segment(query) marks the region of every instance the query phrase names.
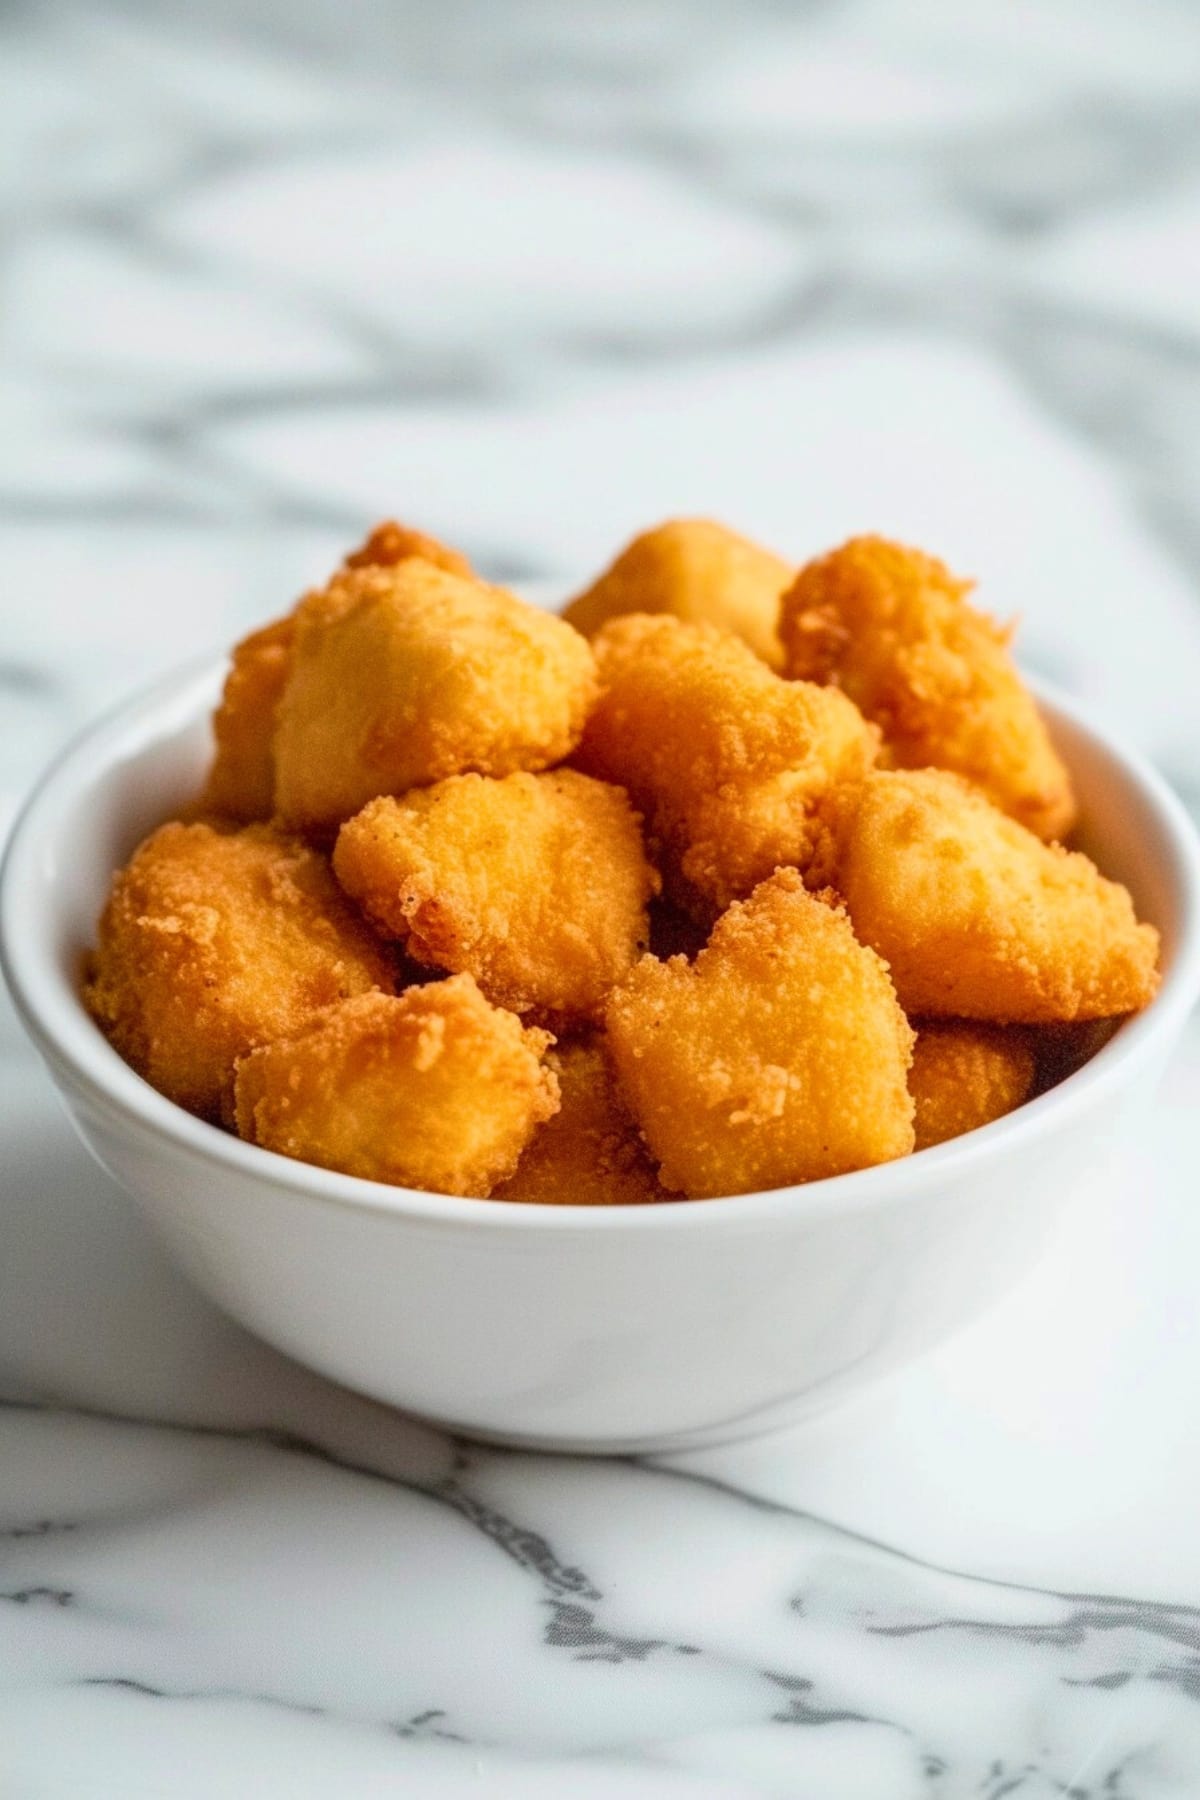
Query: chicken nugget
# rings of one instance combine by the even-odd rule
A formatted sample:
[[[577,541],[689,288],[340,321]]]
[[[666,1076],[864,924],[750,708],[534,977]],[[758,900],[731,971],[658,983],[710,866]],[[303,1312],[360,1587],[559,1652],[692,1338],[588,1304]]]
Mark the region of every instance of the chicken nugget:
[[[474,575],[473,567],[464,555],[433,537],[393,520],[387,520],[376,526],[360,547],[345,557],[343,567],[349,569],[378,566],[393,566],[410,558],[418,558],[459,576],[470,578]]]
[[[379,797],[341,828],[332,860],[337,879],[385,934],[398,938],[416,962],[454,972],[469,971],[492,1002],[566,1026],[590,1018],[648,944],[647,902],[661,884],[644,853],[639,821],[622,789],[566,769],[542,774],[516,773],[499,779],[468,773],[397,798]]]
[[[537,1129],[512,1178],[494,1191],[493,1198],[544,1204],[602,1205],[641,1204],[672,1199],[661,1187],[632,1120],[621,1099],[600,1039],[569,1044],[548,1052],[546,1061],[559,1079],[561,1110]]]
[[[576,759],[586,771],[625,786],[649,820],[651,833],[662,845],[674,897],[707,922],[782,865],[801,868],[815,887],[827,879],[831,844],[824,808],[833,788],[859,780],[873,763],[879,735],[840,691],[779,678],[740,641],[711,626],[686,624],[670,616],[627,615],[600,630],[594,642],[602,687]]]
[[[911,1013],[1022,1024],[1107,1017],[1138,1010],[1151,999],[1157,987],[1158,934],[1150,924],[1138,924],[1128,890],[1103,877],[1087,857],[1044,842],[991,804],[978,788],[952,773],[928,771],[874,771],[856,792],[842,825],[837,880],[859,937],[887,959],[901,1004]]]
[[[1037,1063],[1029,1034],[1019,1028],[992,1027],[956,1020],[919,1023],[908,1084],[915,1103],[916,1150],[927,1148],[990,1123],[1023,1104],[1033,1090]]]
[[[467,974],[391,996],[370,993],[330,1008],[306,1030],[261,1047],[238,1061],[236,1084],[236,1124],[241,1137],[287,1156],[365,1179],[453,1194],[486,1197],[496,1183],[511,1175],[538,1124],[552,1116],[558,1105],[557,1078],[541,1061],[552,1038],[545,1032],[524,1028],[514,1014],[490,1006]]]
[[[153,832],[114,879],[84,995],[93,1015],[124,1059],[161,1093],[204,1118],[217,1119],[230,1096],[234,1059],[261,1042],[303,1027],[324,1005],[374,989],[392,991],[393,961],[342,894],[325,859],[300,841],[262,823],[226,833],[203,823],[170,823]]]
[[[780,670],[784,658],[777,630],[781,594],[795,576],[794,566],[722,525],[707,519],[671,520],[635,538],[593,585],[567,605],[563,615],[589,638],[612,618],[629,613],[670,614],[688,623],[708,623],[736,634],[769,666]]]
[[[274,770],[273,745],[277,707],[291,670],[295,623],[294,612],[268,623],[235,646],[221,701],[213,717],[215,756],[200,803],[206,810],[245,822],[270,818],[274,810]],[[375,528],[363,545],[345,558],[344,568],[394,564],[414,555],[464,577],[473,573],[464,556],[422,533],[389,520]]]
[[[606,1014],[610,1050],[621,1089],[660,1168],[661,1184],[695,1197],[733,1194],[832,1176],[903,1156],[913,1148],[913,1104],[906,1082],[913,1037],[880,957],[858,942],[843,911],[808,892],[796,870],[782,869],[722,916],[694,963],[645,957],[609,998]]]
[[[865,535],[804,566],[782,600],[780,628],[788,675],[840,686],[883,731],[887,759],[900,768],[938,767],[956,772],[977,783],[998,807],[1045,839],[1061,838],[1071,828],[1076,812],[1070,779],[1008,651],[1010,634],[965,601],[974,583],[956,578],[936,559],[877,537]]]
[[[274,807],[273,741],[276,709],[290,673],[295,620],[289,614],[252,633],[235,646],[220,703],[213,716],[215,753],[202,798],[204,808],[243,822],[269,819]]]
[[[298,609],[292,670],[278,708],[275,742],[276,804],[288,822],[312,829],[336,827],[379,794],[399,793],[467,770],[499,776],[519,769],[539,770],[563,759],[577,743],[597,685],[592,650],[574,628],[502,591],[410,557],[393,567],[371,566],[347,570]]]

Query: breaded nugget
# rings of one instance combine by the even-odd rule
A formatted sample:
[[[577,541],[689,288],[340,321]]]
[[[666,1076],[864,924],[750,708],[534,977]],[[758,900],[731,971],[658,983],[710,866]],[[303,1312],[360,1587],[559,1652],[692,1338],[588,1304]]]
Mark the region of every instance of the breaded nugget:
[[[662,1185],[698,1197],[732,1194],[831,1176],[903,1156],[913,1148],[913,1104],[906,1083],[913,1036],[880,958],[857,941],[845,913],[806,891],[797,871],[785,868],[723,914],[694,963],[645,957],[610,997],[606,1013],[610,1049],[621,1089],[660,1168]]]
[[[1026,1023],[1106,1017],[1140,1009],[1157,990],[1158,933],[1136,919],[1128,890],[1102,877],[1087,857],[1045,843],[993,806],[976,786],[944,771],[873,772],[857,791],[843,823],[837,880],[860,938],[887,959],[901,1003],[909,1013]]]
[[[238,1061],[235,1120],[243,1138],[287,1156],[366,1179],[460,1195],[487,1196],[494,1184],[512,1174],[537,1125],[554,1114],[558,1104],[557,1078],[541,1062],[551,1038],[545,1032],[523,1028],[515,1015],[490,1006],[467,974],[391,996],[371,993],[330,1008],[304,1032],[266,1044]]]
[[[688,623],[708,623],[736,634],[773,668],[782,668],[782,651],[777,631],[780,597],[795,575],[794,566],[724,526],[706,519],[672,520],[636,537],[596,581],[564,609],[564,616],[589,638],[613,617],[631,613],[670,614]]]
[[[789,675],[840,686],[883,731],[888,760],[903,768],[939,767],[957,772],[980,785],[996,805],[1045,839],[1062,838],[1074,822],[1075,806],[1069,777],[1008,651],[1010,634],[965,601],[973,583],[955,578],[940,561],[877,537],[859,537],[804,567],[782,599],[780,629]]]
[[[215,755],[201,803],[206,809],[244,822],[269,818],[274,810],[274,774],[273,745],[276,709],[290,674],[295,625],[293,612],[259,629],[235,646],[221,701],[213,717]],[[462,576],[472,576],[471,566],[463,556],[426,535],[390,520],[376,527],[363,545],[345,559],[344,568],[395,564],[413,555]]]
[[[638,819],[622,789],[566,769],[538,774],[519,772],[499,779],[473,774],[457,776],[398,798],[378,797],[341,828],[332,865],[343,886],[384,933],[399,939],[416,962],[454,972],[469,971],[492,1002],[563,1026],[595,1015],[609,990],[648,946],[647,902],[660,883],[645,856]]]
[[[411,558],[394,566],[348,569],[298,610],[293,666],[278,709],[275,748],[276,805],[287,821],[308,828],[334,828],[379,794],[398,793],[468,770],[494,775],[542,769],[564,758],[577,743],[597,684],[590,646],[572,627],[503,591]]]
[[[628,615],[605,626],[594,640],[602,687],[576,760],[588,772],[624,785],[649,820],[651,832],[662,843],[675,898],[709,920],[780,866],[798,866],[816,886],[828,878],[829,835],[823,808],[833,788],[860,779],[874,760],[878,735],[841,692],[778,677],[738,640],[712,626],[685,624],[670,616]]]
[[[492,1198],[544,1204],[604,1205],[649,1203],[673,1198],[662,1189],[630,1115],[621,1100],[605,1055],[601,1040],[572,1043],[548,1052],[547,1065],[557,1074],[561,1096],[561,1110],[538,1129],[522,1157],[514,1176],[495,1190]]]
[[[349,569],[377,566],[393,566],[407,559],[416,557],[454,574],[469,578],[474,574],[471,564],[464,555],[433,537],[389,519],[377,525],[359,548],[345,557],[343,567]]]
[[[88,1007],[122,1056],[161,1093],[205,1118],[216,1119],[231,1090],[234,1059],[261,1042],[302,1028],[324,1005],[377,988],[389,992],[394,981],[392,960],[342,894],[325,859],[297,839],[260,823],[227,834],[202,823],[170,823],[151,834],[116,878],[100,923],[98,944],[85,994]]]
[[[213,716],[215,754],[201,802],[211,811],[245,822],[270,818],[274,804],[273,741],[276,709],[290,673],[295,620],[289,614],[256,631],[236,645],[220,703]]]
[[[915,1103],[916,1150],[930,1147],[994,1121],[1021,1105],[1032,1093],[1037,1065],[1029,1034],[1019,1028],[993,1027],[956,1020],[919,1023],[908,1084]]]

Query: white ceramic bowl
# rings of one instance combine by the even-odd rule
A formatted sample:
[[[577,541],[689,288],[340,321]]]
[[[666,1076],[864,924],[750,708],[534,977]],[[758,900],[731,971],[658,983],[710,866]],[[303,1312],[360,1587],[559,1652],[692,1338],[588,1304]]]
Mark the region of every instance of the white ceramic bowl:
[[[845,1395],[948,1335],[996,1297],[1032,1262],[1054,1212],[1149,1092],[1200,988],[1200,864],[1195,836],[1180,806],[1152,769],[1086,724],[1071,705],[1042,691],[1043,710],[1080,791],[1088,846],[1164,934],[1165,978],[1158,999],[1063,1085],[987,1128],[904,1161],[802,1187],[697,1203],[609,1210],[467,1200],[376,1185],[287,1160],[227,1136],[163,1099],[117,1057],[78,1000],[79,969],[112,873],[146,832],[193,795],[209,753],[208,718],[223,672],[215,666],[174,676],[85,733],[52,769],[29,802],[10,842],[0,896],[0,945],[11,992],[87,1146],[135,1198],[180,1262],[222,1306],[276,1346],[351,1386],[465,1432],[521,1444],[589,1451],[677,1449],[764,1430]]]

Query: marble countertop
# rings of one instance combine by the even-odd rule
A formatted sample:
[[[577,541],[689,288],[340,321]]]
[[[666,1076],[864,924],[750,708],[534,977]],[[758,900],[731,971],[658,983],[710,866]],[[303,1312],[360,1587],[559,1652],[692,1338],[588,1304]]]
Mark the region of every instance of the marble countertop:
[[[373,518],[391,512],[452,540],[498,578],[566,580],[659,516],[710,511],[798,556],[870,527],[919,541],[981,576],[992,611],[1024,614],[1025,654],[1140,741],[1194,806],[1200,794],[1200,14],[1183,0],[794,5],[648,0],[619,8],[445,0],[440,5],[58,4],[6,14],[0,51],[0,215],[7,253],[0,395],[0,824],[64,737],[119,694],[277,610]],[[83,1155],[7,1009],[0,1019],[0,1794],[4,1800],[465,1795],[830,1800],[1183,1800],[1200,1792],[1200,1307],[1200,1031],[1194,1026],[1124,1161],[1084,1171],[1045,1262],[999,1309],[867,1398],[787,1434],[674,1460],[589,1462],[475,1448],[345,1393],[260,1345],[209,1307],[163,1260],[128,1202]]]

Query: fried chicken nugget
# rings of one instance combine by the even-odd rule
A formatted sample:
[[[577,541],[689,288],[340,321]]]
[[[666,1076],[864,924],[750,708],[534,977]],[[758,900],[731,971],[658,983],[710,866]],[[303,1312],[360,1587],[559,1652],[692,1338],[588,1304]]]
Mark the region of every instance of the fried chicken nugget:
[[[782,869],[723,915],[694,963],[645,957],[610,997],[606,1013],[610,1049],[621,1089],[660,1168],[661,1183],[695,1198],[733,1194],[832,1176],[903,1156],[913,1149],[913,1104],[906,1082],[913,1037],[880,957],[857,941],[845,913],[808,892],[796,870]]]
[[[1107,1017],[1140,1009],[1157,989],[1158,934],[1152,926],[1138,923],[1128,890],[1102,876],[1086,856],[1046,844],[992,805],[976,786],[944,771],[873,772],[855,793],[843,821],[837,880],[859,937],[887,959],[901,1003],[909,1013],[1023,1024]]]
[[[393,566],[349,569],[302,603],[297,615],[293,666],[277,712],[275,802],[287,821],[309,828],[334,828],[379,794],[400,793],[468,770],[498,776],[520,769],[539,770],[563,759],[577,744],[597,684],[589,644],[572,627],[500,590],[411,558]]]
[[[290,673],[294,635],[294,618],[287,614],[249,635],[234,647],[231,665],[213,721],[215,753],[201,802],[209,810],[243,822],[269,819],[274,805],[273,741],[276,709]]]
[[[369,993],[330,1008],[304,1032],[265,1045],[239,1060],[236,1081],[236,1123],[241,1137],[287,1156],[362,1178],[452,1194],[486,1197],[496,1183],[511,1175],[536,1128],[558,1109],[558,1079],[541,1061],[552,1038],[545,1032],[524,1028],[513,1014],[490,1006],[468,974],[409,990],[397,997]]]
[[[860,780],[875,759],[878,737],[849,700],[835,689],[779,678],[739,640],[711,626],[687,624],[669,616],[627,615],[603,627],[594,642],[602,687],[576,760],[588,772],[625,786],[664,846],[675,897],[708,921],[782,865],[808,871],[812,886],[828,879],[829,834],[824,805],[835,786]]]
[[[559,1079],[561,1110],[537,1130],[511,1179],[494,1190],[493,1198],[544,1204],[611,1205],[652,1203],[673,1198],[662,1189],[629,1113],[622,1102],[600,1039],[572,1043],[549,1052],[546,1061]]]
[[[1023,1104],[1033,1089],[1037,1064],[1029,1035],[1019,1028],[992,1027],[955,1020],[919,1023],[908,1084],[915,1103],[916,1150],[927,1148],[990,1123]]]
[[[938,767],[957,772],[978,784],[997,806],[1046,840],[1065,836],[1076,813],[1070,779],[1009,653],[1009,634],[966,602],[973,583],[958,579],[938,560],[875,536],[864,536],[804,566],[782,600],[780,626],[788,675],[840,686],[881,729],[891,762],[903,768]]]
[[[204,1118],[217,1119],[231,1092],[235,1058],[268,1039],[301,1029],[324,1005],[371,990],[392,991],[393,961],[340,891],[325,859],[300,841],[261,823],[227,833],[203,823],[169,823],[147,838],[112,884],[85,993],[85,1002],[120,1054],[161,1093]]]
[[[206,809],[244,822],[269,818],[274,810],[274,740],[276,709],[290,674],[295,627],[293,612],[259,629],[236,645],[220,703],[213,716],[215,754],[201,802]],[[471,566],[463,556],[430,537],[390,520],[376,527],[363,545],[345,559],[344,568],[394,564],[414,555],[459,575],[471,576]]]
[[[375,527],[361,546],[344,558],[343,568],[350,569],[378,566],[394,566],[407,559],[417,558],[465,578],[473,578],[473,567],[464,555],[433,537],[393,520],[386,520]]]
[[[783,655],[777,629],[781,595],[795,577],[794,566],[722,525],[707,519],[672,520],[636,537],[598,579],[564,608],[563,616],[590,638],[613,617],[629,613],[670,614],[688,623],[709,623],[734,633],[775,670],[782,669]]]
[[[378,797],[342,827],[334,852],[333,867],[343,887],[385,934],[400,939],[416,962],[454,972],[469,971],[492,1002],[567,1026],[591,1017],[648,944],[647,902],[661,884],[645,856],[638,818],[621,789],[566,769],[537,774],[518,772],[499,779],[473,774],[457,776],[398,798]]]

